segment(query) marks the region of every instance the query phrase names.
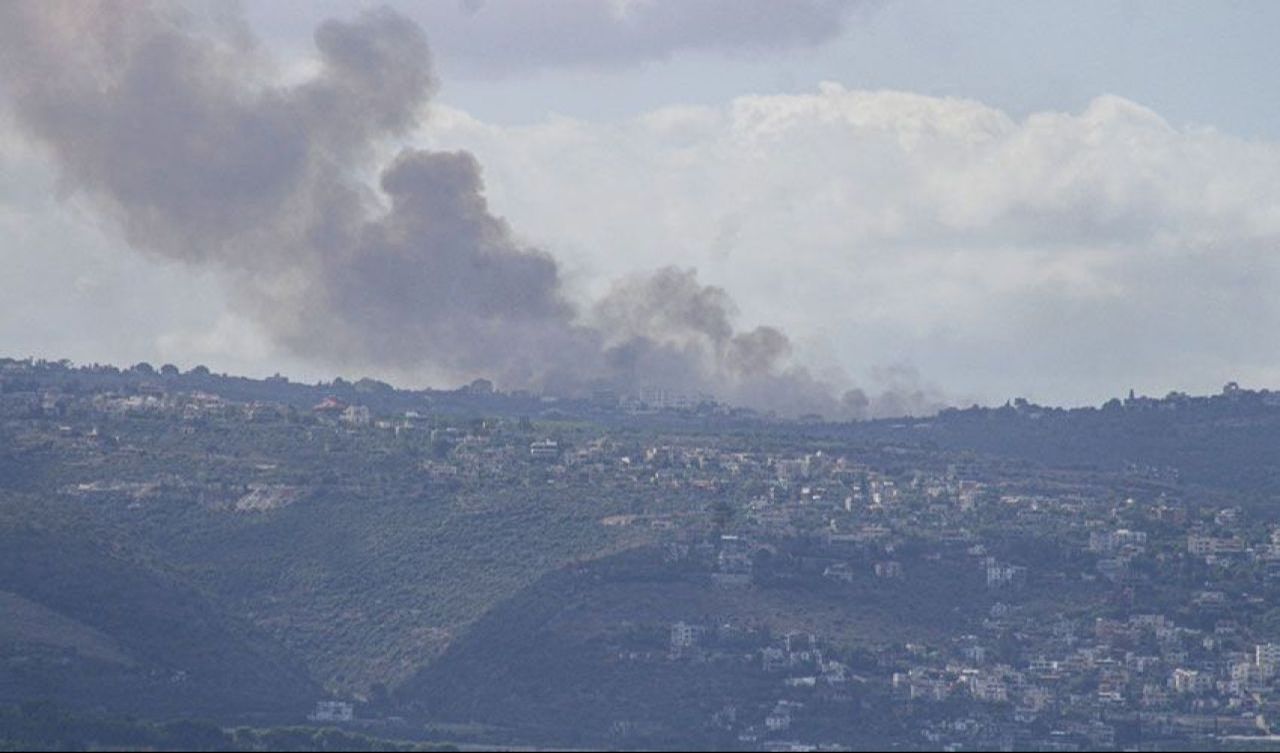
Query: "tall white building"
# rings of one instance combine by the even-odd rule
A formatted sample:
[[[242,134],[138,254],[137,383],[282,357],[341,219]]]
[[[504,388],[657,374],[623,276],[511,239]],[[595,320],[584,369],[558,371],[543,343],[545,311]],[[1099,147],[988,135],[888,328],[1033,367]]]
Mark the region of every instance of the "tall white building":
[[[1258,644],[1255,649],[1255,662],[1265,675],[1268,677],[1274,676],[1280,672],[1280,644],[1272,643]]]

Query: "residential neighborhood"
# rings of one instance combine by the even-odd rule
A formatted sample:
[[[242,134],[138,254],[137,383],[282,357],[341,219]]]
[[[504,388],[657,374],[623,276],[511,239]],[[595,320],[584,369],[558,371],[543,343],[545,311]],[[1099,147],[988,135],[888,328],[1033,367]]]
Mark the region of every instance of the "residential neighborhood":
[[[826,749],[881,740],[908,748],[1077,750],[1269,739],[1280,725],[1280,518],[1249,496],[1133,460],[1080,467],[898,438],[938,436],[972,420],[970,412],[866,425],[803,424],[727,411],[711,403],[637,409],[624,399],[551,400],[469,388],[458,393],[404,393],[367,382],[299,385],[139,367],[128,370],[11,360],[0,363],[0,416],[8,444],[39,476],[7,475],[19,499],[23,483],[55,493],[47,514],[89,516],[126,547],[142,547],[194,569],[191,576],[297,659],[318,685],[306,714],[312,721],[360,727],[393,718],[425,734],[443,724],[476,723],[478,740],[551,741],[573,708],[552,693],[527,710],[486,701],[506,683],[566,683],[601,672],[633,685],[616,701],[602,695],[580,719],[586,738],[660,747],[671,735],[749,749]],[[286,525],[322,535],[326,519],[370,527],[370,516],[391,515],[371,542],[394,541],[390,527],[421,526],[403,500],[453,499],[441,509],[478,544],[499,533],[521,544],[482,556],[511,561],[510,576],[449,574],[470,590],[442,596],[384,569],[399,547],[343,560],[385,574],[363,591],[342,585],[346,572],[328,569],[308,587],[342,596],[327,617],[307,617],[315,603],[280,582],[201,576],[208,555],[192,548],[183,526],[208,527],[209,547],[236,547],[258,527]],[[488,610],[517,609],[526,591],[557,629],[483,628]],[[1272,395],[1231,393],[1203,400],[1199,411],[1235,415],[1245,408],[1269,422],[1278,409]],[[1185,401],[1134,400],[1071,420],[1177,416]],[[664,721],[645,683],[668,674],[685,718]],[[1043,410],[1022,403],[983,415],[1019,428],[1052,420]],[[509,653],[556,656],[556,669],[525,675],[521,660],[502,665]],[[555,530],[576,549],[530,549],[535,530]],[[299,551],[283,572],[292,580],[327,561]],[[197,688],[209,670],[167,665],[164,671]],[[11,642],[6,661],[39,666],[33,647]],[[351,645],[340,638],[347,629],[373,637]],[[569,609],[573,592],[597,606]],[[128,686],[142,698],[153,692],[135,678]]]

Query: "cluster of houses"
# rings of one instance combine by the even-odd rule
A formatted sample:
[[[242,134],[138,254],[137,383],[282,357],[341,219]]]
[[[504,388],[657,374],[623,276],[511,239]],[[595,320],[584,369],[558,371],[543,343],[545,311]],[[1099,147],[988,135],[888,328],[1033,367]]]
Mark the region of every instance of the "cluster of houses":
[[[201,391],[68,392],[53,388],[2,396],[0,410],[8,418],[38,417],[54,426],[60,441],[101,441],[97,431],[73,428],[137,415],[170,417],[197,430],[201,420],[301,422],[320,437],[357,436],[379,446],[418,438],[423,449],[413,468],[424,477],[462,483],[537,475],[539,488],[581,492],[585,505],[604,497],[628,500],[628,514],[600,515],[602,527],[631,530],[640,542],[663,544],[674,562],[697,561],[716,590],[757,589],[761,559],[802,540],[823,551],[804,575],[825,586],[851,588],[867,580],[907,592],[920,585],[918,563],[934,552],[957,552],[991,604],[982,619],[933,644],[878,644],[876,672],[854,672],[824,637],[790,632],[736,653],[739,659],[776,679],[777,696],[759,708],[720,715],[707,723],[732,728],[742,742],[805,745],[804,710],[812,692],[858,686],[875,687],[908,709],[926,709],[918,743],[933,746],[1025,745],[1064,749],[1123,745],[1139,730],[1143,740],[1267,734],[1280,728],[1280,611],[1264,620],[1280,592],[1280,530],[1240,507],[1156,495],[1138,501],[1094,475],[1046,480],[1019,468],[941,455],[816,450],[802,438],[756,447],[746,438],[614,434],[605,429],[570,432],[507,420],[453,421],[413,410],[380,416],[366,406],[329,397],[302,411],[271,403],[237,402]],[[627,654],[635,661],[691,661],[711,650],[721,629],[692,620],[672,624],[665,654]],[[254,513],[294,502],[303,492],[294,486],[247,480],[228,492],[231,510]],[[76,496],[125,495],[137,503],[183,480],[110,480],[78,482],[67,489]],[[1036,593],[1055,590],[1080,595],[1056,617],[1034,606]],[[336,702],[316,710],[318,721],[344,721],[350,709]],[[653,394],[645,405],[681,405],[683,396]],[[993,538],[1035,541],[1025,550],[998,547]]]

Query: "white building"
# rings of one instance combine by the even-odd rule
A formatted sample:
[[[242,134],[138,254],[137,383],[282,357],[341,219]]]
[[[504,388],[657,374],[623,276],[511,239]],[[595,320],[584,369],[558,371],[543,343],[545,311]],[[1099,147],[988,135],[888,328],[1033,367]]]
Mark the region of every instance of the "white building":
[[[677,653],[695,647],[705,631],[703,627],[683,622],[673,623],[671,630],[670,645],[672,652]]]
[[[338,701],[318,701],[314,711],[308,716],[309,720],[317,722],[350,722],[354,720],[354,705],[348,702]]]
[[[365,426],[370,424],[371,420],[370,409],[366,406],[361,406],[353,405],[348,407],[341,413],[341,420],[348,424],[356,426]]]
[[[1258,644],[1255,648],[1255,662],[1266,677],[1272,677],[1280,672],[1280,644],[1272,643]]]
[[[1145,548],[1147,541],[1147,533],[1139,531],[1131,531],[1124,528],[1112,531],[1097,531],[1090,533],[1089,550],[1096,553],[1108,554],[1124,550],[1141,551]]]
[[[558,443],[553,440],[547,439],[532,442],[530,446],[530,455],[534,458],[556,458],[559,454],[559,450]]]
[[[1210,692],[1215,688],[1214,678],[1207,673],[1188,669],[1180,668],[1174,670],[1171,680],[1174,691],[1181,694],[1198,695]]]
[[[1026,567],[1000,563],[993,558],[988,558],[986,565],[987,587],[993,589],[997,589],[1020,586],[1025,584],[1027,572]]]

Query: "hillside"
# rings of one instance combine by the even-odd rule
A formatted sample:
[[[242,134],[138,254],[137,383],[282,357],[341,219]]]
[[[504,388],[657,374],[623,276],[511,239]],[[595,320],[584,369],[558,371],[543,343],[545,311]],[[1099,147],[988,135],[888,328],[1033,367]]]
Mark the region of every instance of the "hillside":
[[[928,643],[946,640],[947,633],[977,631],[999,597],[986,590],[980,571],[970,566],[961,548],[937,560],[923,558],[921,550],[899,552],[906,580],[877,579],[868,566],[847,582],[820,577],[829,564],[850,561],[850,550],[813,543],[776,553],[759,553],[754,588],[722,587],[714,583],[715,559],[692,555],[676,560],[662,550],[642,549],[553,573],[490,612],[444,655],[399,690],[400,701],[436,717],[482,726],[490,740],[510,736],[553,744],[587,745],[607,738],[629,747],[726,746],[735,742],[726,729],[705,725],[729,706],[743,716],[766,713],[777,698],[778,677],[786,670],[768,668],[760,653],[793,640],[821,636],[817,650],[851,674],[877,671],[877,655],[908,642]],[[831,727],[843,737],[867,746],[906,729],[890,723],[888,698],[859,682],[835,700],[854,708]],[[1028,614],[1085,611],[1105,594],[1096,588],[1057,594],[1052,601],[1030,591],[1017,595],[1012,602]],[[693,645],[680,649],[673,642],[673,625],[697,625],[701,630]],[[805,691],[813,699],[822,699],[823,691]]]
[[[98,421],[94,428],[112,438],[86,442],[83,428],[74,437],[8,445],[9,462],[23,469],[0,484],[11,486],[1,515],[13,544],[3,555],[16,563],[0,577],[0,585],[43,604],[57,596],[90,613],[101,605],[80,602],[81,591],[107,592],[106,575],[134,578],[110,590],[152,588],[152,566],[164,569],[163,583],[176,582],[243,623],[232,630],[250,627],[302,664],[318,683],[334,692],[366,694],[374,683],[394,683],[436,655],[467,623],[547,570],[620,547],[627,537],[598,525],[599,518],[629,509],[618,495],[585,505],[577,494],[554,493],[545,472],[514,481],[510,476],[464,482],[450,473],[432,477],[421,466],[437,452],[429,439],[389,441],[379,434],[316,433],[315,427],[274,422],[242,424],[214,419],[191,423],[125,417]],[[154,631],[172,633],[187,617],[170,614],[174,598],[126,591],[120,603],[144,602],[158,611],[136,618],[168,620]],[[152,565],[96,564],[101,550],[127,549]],[[301,682],[288,695],[320,697]],[[58,534],[32,534],[34,526],[56,528]],[[69,547],[84,551],[78,560]]]
[[[591,400],[548,400],[475,388],[446,393],[402,392],[369,381],[306,385],[219,376],[0,361],[0,706],[50,700],[78,713],[131,713],[150,719],[201,716],[233,723],[297,725],[319,699],[354,703],[358,726],[478,744],[753,747],[792,739],[870,747],[921,733],[957,739],[948,719],[975,719],[977,740],[995,745],[1012,725],[1030,738],[1071,721],[1141,708],[1146,686],[1165,687],[1174,670],[1228,672],[1257,644],[1280,640],[1277,494],[1279,415],[1269,392],[1130,402],[1068,412],[1024,404],[870,423],[779,422],[710,405],[678,410],[643,410]],[[1157,710],[1201,717],[1247,706],[1266,718],[1269,689],[1257,686],[1251,700],[1157,699]],[[1118,717],[1108,733],[1134,741],[1142,731]]]
[[[47,513],[38,503],[8,500],[0,532],[0,602],[5,608],[0,645],[8,670],[0,678],[0,701],[50,699],[77,706],[155,714],[244,712],[293,715],[305,709],[318,691],[301,666],[248,624],[213,603],[181,579],[131,554],[123,544],[104,540],[79,525],[69,531],[31,520]]]

